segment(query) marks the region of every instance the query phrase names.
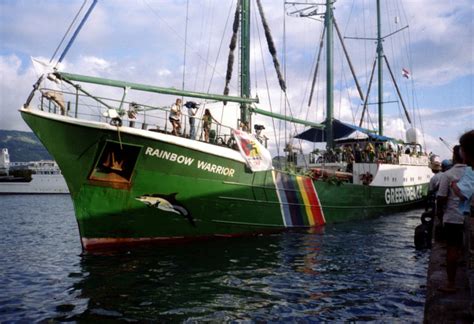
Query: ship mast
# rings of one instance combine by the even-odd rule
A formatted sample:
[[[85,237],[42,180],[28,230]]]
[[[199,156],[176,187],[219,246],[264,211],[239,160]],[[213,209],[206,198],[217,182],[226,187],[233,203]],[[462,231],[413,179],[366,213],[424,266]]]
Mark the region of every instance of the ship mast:
[[[240,65],[240,94],[242,98],[250,98],[251,94],[250,83],[250,0],[241,0],[241,20]],[[250,121],[249,105],[246,103],[241,103],[240,107],[241,113],[240,121],[244,128],[249,132],[251,128]]]
[[[384,57],[383,48],[382,44],[383,40],[381,33],[381,23],[380,4],[380,0],[377,0],[377,49],[378,71],[378,124],[379,135],[383,135],[383,55]]]
[[[329,148],[333,148],[334,146],[333,121],[334,119],[333,109],[334,105],[334,98],[333,89],[334,85],[333,70],[333,7],[332,7],[334,0],[326,0],[325,24],[326,32],[326,43],[327,41],[326,50],[326,97],[327,101],[325,130],[327,146]]]

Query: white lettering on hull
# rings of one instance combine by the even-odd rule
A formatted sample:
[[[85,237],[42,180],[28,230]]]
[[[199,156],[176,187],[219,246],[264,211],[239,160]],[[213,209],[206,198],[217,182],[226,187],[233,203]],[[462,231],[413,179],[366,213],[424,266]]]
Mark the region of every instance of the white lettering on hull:
[[[147,147],[145,151],[145,154],[151,156],[167,160],[181,164],[183,164],[189,166],[193,164],[195,158],[191,158],[183,155],[179,155],[175,153],[172,153],[167,151],[156,149],[150,148],[152,147]]]
[[[145,151],[145,155],[147,155],[166,160],[180,164],[183,164],[187,166],[191,166],[194,162],[194,158],[158,149],[155,149],[151,147],[147,147]],[[197,164],[197,168],[208,172],[226,176],[233,177],[235,172],[235,169],[222,166],[211,163],[198,160]]]
[[[229,168],[211,163],[198,160],[197,167],[201,169],[209,172],[231,177],[233,177],[235,172],[234,168]]]
[[[408,202],[418,200],[422,198],[422,186],[413,186],[409,187],[387,188],[385,191],[385,200],[386,204],[392,204]]]

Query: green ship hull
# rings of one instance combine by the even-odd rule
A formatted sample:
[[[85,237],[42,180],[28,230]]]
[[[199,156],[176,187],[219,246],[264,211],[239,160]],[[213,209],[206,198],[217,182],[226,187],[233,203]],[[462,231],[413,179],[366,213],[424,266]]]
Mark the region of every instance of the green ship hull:
[[[43,143],[58,163],[67,182],[74,205],[83,247],[87,249],[121,244],[162,240],[173,240],[217,236],[235,236],[284,230],[291,227],[312,228],[325,224],[365,218],[409,208],[422,201],[427,192],[427,183],[401,188],[340,183],[312,179],[306,176],[297,176],[274,170],[251,172],[238,152],[229,148],[163,134],[123,127],[117,128],[104,123],[81,121],[72,118],[21,108],[22,117]]]

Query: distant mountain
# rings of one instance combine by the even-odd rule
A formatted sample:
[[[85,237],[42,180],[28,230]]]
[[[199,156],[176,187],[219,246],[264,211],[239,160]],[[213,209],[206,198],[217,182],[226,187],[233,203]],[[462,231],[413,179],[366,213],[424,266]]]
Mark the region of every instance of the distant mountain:
[[[10,159],[13,162],[23,162],[41,160],[52,160],[51,156],[38,139],[32,132],[0,130],[0,148],[8,148]]]

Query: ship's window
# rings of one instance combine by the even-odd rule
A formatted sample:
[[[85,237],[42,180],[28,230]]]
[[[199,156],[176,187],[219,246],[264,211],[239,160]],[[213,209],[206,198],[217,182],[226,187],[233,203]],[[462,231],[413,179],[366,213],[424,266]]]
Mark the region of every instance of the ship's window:
[[[89,178],[91,180],[96,184],[100,182],[99,184],[121,188],[120,184],[124,184],[126,188],[130,183],[138,156],[142,147],[123,143],[121,144],[116,142],[106,141],[102,151],[97,160]]]

